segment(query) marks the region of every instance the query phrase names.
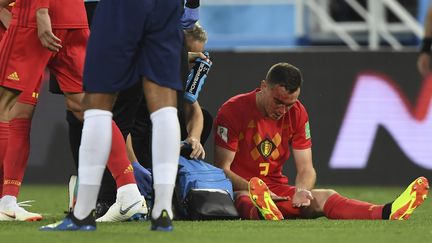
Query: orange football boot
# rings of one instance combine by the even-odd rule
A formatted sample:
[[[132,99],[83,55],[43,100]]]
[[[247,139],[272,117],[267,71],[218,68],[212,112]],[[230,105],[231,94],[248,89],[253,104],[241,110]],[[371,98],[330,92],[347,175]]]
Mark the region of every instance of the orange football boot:
[[[391,209],[390,220],[407,220],[411,215],[416,208],[422,204],[427,197],[429,186],[428,180],[424,177],[419,177],[410,184],[407,188],[392,204]]]
[[[256,177],[250,179],[248,184],[249,196],[253,203],[259,211],[265,220],[280,220],[284,219],[282,214],[273,201],[271,197],[271,193],[267,185],[260,179]]]

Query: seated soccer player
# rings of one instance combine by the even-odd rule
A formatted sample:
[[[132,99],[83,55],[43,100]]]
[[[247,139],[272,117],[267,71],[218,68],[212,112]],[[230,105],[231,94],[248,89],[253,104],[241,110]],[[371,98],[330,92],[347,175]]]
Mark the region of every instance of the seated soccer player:
[[[288,63],[279,63],[272,66],[258,89],[232,97],[220,107],[215,122],[215,164],[222,169],[231,180],[236,193],[235,204],[240,216],[245,219],[258,219],[277,220],[293,218],[313,218],[324,216],[330,219],[384,219],[401,220],[408,219],[416,208],[422,204],[427,196],[429,185],[427,178],[421,177],[414,180],[408,187],[395,201],[383,205],[379,205],[347,198],[330,189],[314,189],[316,174],[312,161],[310,126],[307,111],[300,101],[299,97],[303,80],[299,69]],[[296,180],[289,184],[288,178],[282,174],[282,168],[290,154],[292,148],[297,173]]]

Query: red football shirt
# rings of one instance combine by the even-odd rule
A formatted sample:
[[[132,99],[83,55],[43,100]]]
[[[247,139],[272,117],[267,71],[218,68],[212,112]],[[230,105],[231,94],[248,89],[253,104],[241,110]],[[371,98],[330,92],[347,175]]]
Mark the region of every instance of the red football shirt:
[[[264,117],[258,109],[256,103],[256,93],[260,90],[257,89],[249,93],[238,95],[225,102],[219,110],[215,122],[215,144],[232,151],[236,152],[231,168],[232,171],[247,180],[255,176],[261,178],[267,183],[279,183],[288,184],[288,178],[282,174],[282,170],[284,163],[288,160],[290,153],[290,146],[295,149],[305,149],[311,147],[311,142],[309,126],[308,115],[303,105],[298,100],[282,118],[278,120],[274,120]]]
[[[4,34],[5,34],[6,30],[6,29],[1,23],[0,25],[0,41],[2,39]]]
[[[53,29],[73,29],[88,28],[87,18],[85,9],[84,0],[16,0],[14,7],[12,10],[12,19],[11,24],[19,26],[35,28],[37,27],[36,20],[36,10],[42,7],[46,7],[49,8],[49,12]]]

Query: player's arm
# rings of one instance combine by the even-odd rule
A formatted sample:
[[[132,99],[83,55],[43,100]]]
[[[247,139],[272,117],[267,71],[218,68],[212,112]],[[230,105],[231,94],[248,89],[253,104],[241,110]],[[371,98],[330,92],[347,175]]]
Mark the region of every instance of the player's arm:
[[[0,0],[0,9],[2,9],[8,6],[10,3],[15,2],[15,0]]]
[[[7,29],[9,26],[12,16],[11,12],[7,9],[5,8],[1,8],[0,11],[0,20],[4,27]]]
[[[188,133],[188,137],[184,140],[191,145],[192,151],[189,157],[197,159],[200,158],[205,159],[205,152],[203,147],[200,141],[201,135],[203,128],[204,119],[202,111],[198,101],[197,101],[192,104],[188,103],[189,102],[184,102],[184,112],[186,125],[186,129]]]
[[[293,149],[293,154],[295,162],[297,172],[295,185],[296,187],[296,192],[293,197],[292,202],[295,207],[305,206],[309,206],[310,202],[313,198],[310,190],[314,187],[316,179],[316,173],[312,161],[312,152],[310,147],[306,149]]]
[[[38,33],[38,36],[43,47],[44,47],[52,51],[58,52],[60,48],[62,48],[61,44],[61,40],[53,34],[52,28],[51,21],[49,13],[49,0],[36,0],[36,17]]]
[[[129,133],[126,139],[126,149],[128,158],[130,162],[138,162],[138,160],[133,149],[132,138],[130,133]]]
[[[230,179],[233,185],[233,190],[236,191],[247,191],[248,189],[248,182],[243,178],[232,171],[231,170],[231,165],[234,159],[236,152],[227,149],[217,145],[215,145],[214,157],[214,161],[215,165],[223,170],[228,178]]]
[[[432,44],[432,7],[430,7],[427,14],[424,27],[424,38],[423,38],[421,47],[420,54],[417,61],[417,68],[421,75],[426,76],[430,71],[431,46]]]

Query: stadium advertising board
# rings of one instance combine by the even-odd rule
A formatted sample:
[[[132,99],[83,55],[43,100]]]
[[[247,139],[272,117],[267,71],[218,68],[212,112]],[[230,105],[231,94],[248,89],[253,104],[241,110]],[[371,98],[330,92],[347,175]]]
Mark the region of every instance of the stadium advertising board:
[[[200,96],[200,102],[214,117],[219,106],[231,96],[254,89],[265,76],[269,67],[276,62],[289,62],[300,68],[303,72],[304,82],[300,99],[307,109],[309,113],[315,167],[318,173],[318,184],[338,184],[365,185],[369,184],[390,185],[404,185],[421,174],[432,179],[432,79],[423,79],[416,71],[417,52],[392,52],[296,51],[294,52],[225,52],[211,53],[213,65]],[[49,94],[43,92],[33,125],[31,158],[26,180],[36,182],[66,181],[73,168],[67,141],[67,132],[62,97]],[[207,160],[213,162],[213,145],[211,136],[206,145]],[[287,164],[285,171],[293,181],[295,174],[292,159]],[[46,175],[47,170],[51,176]]]
[[[237,93],[253,89],[265,75],[268,68],[274,63],[282,61],[289,62],[299,67],[304,74],[304,85],[300,99],[309,112],[313,145],[314,164],[318,172],[318,184],[373,184],[396,185],[407,183],[418,175],[432,176],[432,78],[424,79],[416,72],[416,63],[417,53],[413,52],[308,52],[297,52],[284,53],[218,53],[213,55],[215,64],[204,89],[201,103],[209,107],[214,115],[218,107],[225,99]],[[292,178],[295,175],[292,160],[285,170]]]

